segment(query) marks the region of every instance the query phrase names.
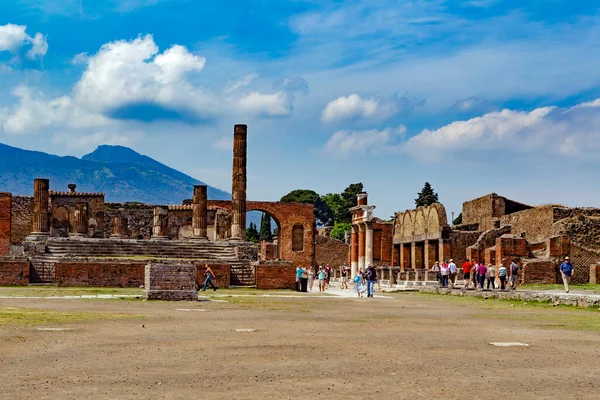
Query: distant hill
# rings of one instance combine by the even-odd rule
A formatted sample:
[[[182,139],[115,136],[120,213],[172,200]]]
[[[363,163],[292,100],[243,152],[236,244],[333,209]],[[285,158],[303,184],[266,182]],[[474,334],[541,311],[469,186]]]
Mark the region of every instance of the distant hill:
[[[86,192],[103,192],[107,202],[121,202],[134,201],[152,204],[177,204],[193,196],[193,186],[204,183],[146,156],[142,155],[127,147],[103,145],[80,159],[72,156],[61,157],[41,152],[24,150],[6,145],[0,143],[0,190],[22,195],[33,195],[33,179],[38,178],[50,178],[50,189],[57,191],[66,191],[69,183],[77,183],[77,191]],[[216,200],[230,200],[231,194],[208,185],[208,198]]]

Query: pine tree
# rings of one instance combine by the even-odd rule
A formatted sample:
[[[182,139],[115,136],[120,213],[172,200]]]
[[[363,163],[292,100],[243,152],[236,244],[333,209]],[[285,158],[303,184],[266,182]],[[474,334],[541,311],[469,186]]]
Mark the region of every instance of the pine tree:
[[[251,222],[249,227],[246,230],[246,237],[248,241],[256,243],[259,239],[259,233],[255,224]]]
[[[263,213],[261,220],[260,232],[259,237],[260,240],[268,240],[272,238],[271,222],[271,218],[269,214],[265,213]]]
[[[418,192],[418,198],[414,200],[417,207],[424,206],[428,206],[434,203],[438,203],[438,194],[434,192],[433,188],[429,182],[426,182],[423,188],[419,194]]]

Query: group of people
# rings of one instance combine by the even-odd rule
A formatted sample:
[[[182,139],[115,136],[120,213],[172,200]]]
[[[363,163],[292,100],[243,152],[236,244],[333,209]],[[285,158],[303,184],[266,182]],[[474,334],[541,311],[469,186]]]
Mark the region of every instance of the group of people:
[[[504,265],[500,265],[497,271],[494,265],[467,259],[462,266],[465,284],[465,288],[495,289],[496,289],[496,276],[500,281],[500,289],[505,290],[508,282],[511,289],[516,289],[520,270],[517,260],[513,260],[508,269]],[[456,284],[456,280],[458,273],[458,269],[452,258],[442,263],[438,261],[432,266],[431,270],[437,273],[439,283],[441,287],[448,287],[453,288]]]
[[[368,264],[368,266],[363,270],[358,270],[354,278],[354,289],[359,297],[363,297],[365,290],[367,293],[367,297],[373,298],[375,288],[375,284],[378,283],[376,271],[372,264]],[[348,269],[348,267],[344,264],[343,268]],[[347,283],[346,286],[347,289]]]
[[[325,267],[319,266],[316,268],[307,268],[300,266],[296,268],[296,283],[298,291],[302,291],[302,282],[306,279],[306,291],[313,291],[314,281],[318,281],[319,292],[324,292],[329,287],[332,271],[332,269],[328,263]],[[373,297],[375,285],[377,282],[377,276],[376,271],[371,263],[363,270],[359,270],[353,279],[354,289],[359,297],[363,297],[365,293],[367,297]],[[350,268],[344,263],[340,268],[341,286],[341,290],[349,289],[349,278],[351,274]]]
[[[329,286],[331,275],[331,268],[328,263],[325,267],[319,265],[318,269],[311,268],[307,268],[300,266],[296,268],[296,283],[298,291],[302,291],[302,281],[306,278],[306,291],[312,291],[314,284],[315,278],[318,282],[319,292],[324,292]]]

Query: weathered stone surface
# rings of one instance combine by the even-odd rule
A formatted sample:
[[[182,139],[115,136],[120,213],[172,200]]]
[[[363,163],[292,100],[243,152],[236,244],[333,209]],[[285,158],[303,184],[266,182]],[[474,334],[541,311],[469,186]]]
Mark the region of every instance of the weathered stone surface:
[[[257,289],[271,290],[276,289],[294,289],[296,284],[295,270],[295,266],[289,263],[279,262],[271,262],[269,263],[259,263],[255,268],[256,285]]]
[[[191,265],[147,264],[145,268],[145,281],[144,298],[151,300],[185,300],[192,301],[197,300],[196,284],[197,272],[197,266]]]
[[[247,165],[247,125],[235,125],[234,130],[233,155],[232,190],[232,212],[231,235],[232,239],[245,240],[246,220],[246,199],[247,173],[246,169]]]
[[[33,220],[32,233],[35,235],[40,235],[49,234],[49,222],[48,218],[49,198],[49,179],[34,179],[34,191],[33,214]]]
[[[146,263],[141,262],[121,261],[111,261],[107,262],[88,260],[81,260],[77,261],[63,261],[59,262],[55,265],[56,283],[60,286],[81,286],[104,287],[130,287],[135,288],[144,284],[144,274]]]
[[[535,261],[527,260],[523,262],[523,269],[522,274],[523,284],[549,284],[562,283],[557,280],[558,268],[555,262],[549,261]]]
[[[328,264],[333,267],[338,267],[347,262],[349,249],[348,245],[341,241],[324,236],[317,236],[316,239],[315,256],[315,260],[318,265],[324,265]]]
[[[0,286],[25,286],[29,284],[29,269],[30,265],[27,260],[19,260],[9,261],[0,259]]]
[[[0,193],[0,256],[7,256],[10,254],[11,246],[11,218],[12,196],[10,193]]]

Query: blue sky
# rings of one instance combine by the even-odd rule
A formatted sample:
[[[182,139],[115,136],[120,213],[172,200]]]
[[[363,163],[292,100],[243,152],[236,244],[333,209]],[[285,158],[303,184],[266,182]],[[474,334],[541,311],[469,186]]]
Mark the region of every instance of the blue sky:
[[[559,203],[576,206],[600,206],[598,175],[600,160],[600,9],[590,1],[413,0],[318,1],[314,0],[234,0],[210,1],[174,0],[4,0],[0,4],[0,143],[58,154],[82,156],[101,144],[123,144],[220,188],[230,190],[232,125],[246,122],[249,126],[249,199],[276,200],[294,188],[310,188],[322,194],[342,191],[349,183],[363,182],[380,218],[413,207],[416,193],[429,180],[450,212],[460,212],[462,202],[492,192],[531,204]]]

